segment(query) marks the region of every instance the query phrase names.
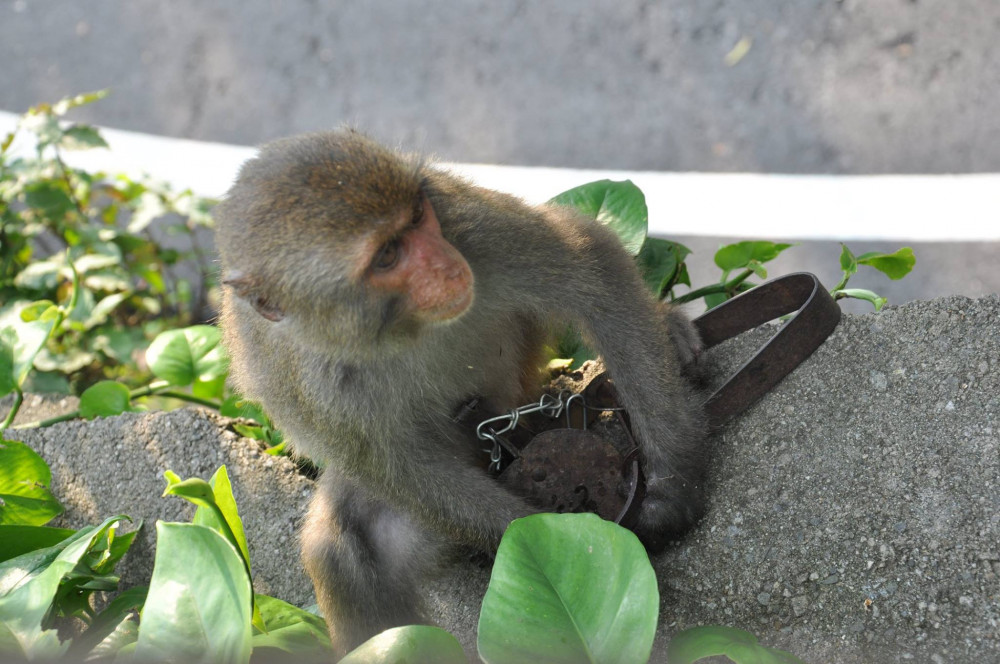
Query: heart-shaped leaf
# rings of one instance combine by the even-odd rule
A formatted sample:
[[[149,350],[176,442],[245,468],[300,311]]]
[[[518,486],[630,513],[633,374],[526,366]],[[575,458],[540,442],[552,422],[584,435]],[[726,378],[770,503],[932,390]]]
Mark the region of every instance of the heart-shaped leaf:
[[[126,385],[113,381],[100,381],[84,391],[80,398],[79,413],[85,419],[92,419],[96,417],[107,417],[121,414],[130,410],[130,393]]]
[[[634,256],[638,254],[646,239],[648,224],[648,212],[644,195],[638,187],[630,181],[601,180],[586,184],[566,191],[551,199],[550,203],[574,207],[584,215],[610,227],[616,232],[627,251]]]
[[[147,363],[155,375],[175,385],[190,385],[197,380],[211,381],[227,372],[227,362],[224,350],[220,343],[221,335],[217,326],[199,325],[186,328],[164,332],[156,337],[146,352]]]
[[[479,620],[478,647],[480,657],[491,664],[531,662],[647,662],[657,624],[659,596],[656,579],[644,548],[633,533],[593,514],[539,514],[512,522],[501,542]]]

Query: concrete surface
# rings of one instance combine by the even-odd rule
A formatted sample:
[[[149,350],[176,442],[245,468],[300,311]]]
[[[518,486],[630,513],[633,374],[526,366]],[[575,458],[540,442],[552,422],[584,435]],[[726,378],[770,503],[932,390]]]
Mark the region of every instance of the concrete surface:
[[[676,547],[653,559],[661,589],[661,615],[653,661],[661,662],[667,638],[678,630],[700,624],[733,625],[754,632],[765,645],[787,649],[811,663],[980,663],[1000,659],[1000,295],[976,300],[954,297],[886,309],[883,313],[847,317],[822,348],[769,395],[714,436],[715,457],[710,481],[711,505],[706,520]],[[235,438],[222,419],[197,411],[180,411],[60,424],[47,430],[16,432],[52,464],[54,492],[70,508],[60,523],[79,526],[120,510],[145,519],[184,517],[184,501],[160,498],[163,468],[206,477],[220,463],[227,462],[245,523],[259,587],[294,602],[308,601],[309,588],[289,548],[310,489],[286,461],[260,456],[252,442]],[[451,569],[431,588],[435,617],[472,651],[479,603],[488,573],[465,563]],[[724,378],[773,332],[765,327],[712,350],[706,359],[715,376]],[[128,582],[149,573],[149,533],[129,556]]]
[[[5,0],[0,5],[0,109],[19,112],[36,102],[109,86],[115,91],[110,99],[77,115],[92,121],[157,134],[249,145],[282,135],[355,122],[384,139],[436,153],[449,161],[626,169],[816,173],[932,173],[1000,171],[1000,41],[1000,4],[989,0],[794,0],[650,2],[646,0],[592,0],[534,3],[517,0],[428,0],[381,2],[235,0],[199,1],[114,0]]]
[[[110,98],[75,112],[73,118],[155,134],[246,145],[289,134],[353,123],[379,137],[456,162],[663,171],[862,174],[1000,172],[1000,39],[1000,4],[989,0],[793,0],[650,2],[646,0],[587,0],[540,3],[506,0],[381,2],[235,0],[158,2],[154,0],[4,1],[0,7],[0,109],[20,112],[33,104],[86,90],[112,87]],[[940,214],[911,215],[915,201],[885,191],[877,213],[834,215],[832,224],[823,215],[844,203],[841,197],[776,197],[713,216],[712,207],[744,200],[723,187],[702,195],[703,207],[695,213],[653,217],[665,236],[735,235],[779,241],[815,237],[858,238],[859,228],[887,238],[886,227],[913,233],[897,242],[851,244],[857,251],[895,249],[930,225],[936,238],[959,239],[959,227],[970,224],[969,199],[959,191]],[[1000,273],[990,268],[1000,256],[1000,242],[918,246],[918,271],[897,285],[874,275],[859,276],[854,285],[878,290],[894,303],[954,294],[977,296],[1000,292]],[[838,247],[807,244],[795,251],[796,262],[815,272],[837,261]],[[720,242],[708,237],[692,261],[692,270],[714,280],[710,253]],[[792,232],[775,232],[769,222],[782,214],[797,220]],[[996,204],[987,199],[976,215],[997,228]],[[743,232],[710,231],[734,220]]]
[[[48,462],[53,472],[53,491],[68,510],[49,525],[75,527],[98,523],[110,515],[125,514],[144,524],[129,554],[118,567],[122,588],[148,584],[152,570],[156,520],[191,521],[196,506],[178,497],[161,497],[166,485],[163,472],[171,469],[182,478],[199,477],[207,480],[220,465],[226,464],[240,514],[248,535],[248,546],[255,575],[255,590],[301,605],[313,603],[312,588],[298,561],[297,533],[314,486],[288,458],[262,454],[256,442],[240,438],[228,426],[232,421],[207,411],[187,409],[169,412],[135,413],[92,421],[72,421],[47,428],[7,432],[8,437],[25,441]],[[35,396],[27,398],[16,423],[26,423],[76,408],[75,399],[59,399],[58,403]],[[123,523],[123,532],[131,531],[136,526]],[[2,401],[5,413],[11,399]]]

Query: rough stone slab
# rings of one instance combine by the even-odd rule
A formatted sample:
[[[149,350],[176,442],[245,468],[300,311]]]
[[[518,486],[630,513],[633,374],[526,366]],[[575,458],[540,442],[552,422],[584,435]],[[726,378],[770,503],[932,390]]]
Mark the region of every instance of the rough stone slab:
[[[761,402],[717,433],[711,481],[711,508],[704,522],[677,546],[652,560],[660,580],[661,618],[652,661],[663,661],[668,636],[700,623],[737,626],[755,633],[765,645],[786,649],[811,662],[979,662],[1000,660],[1000,295],[976,300],[954,297],[846,318],[823,347]],[[227,463],[247,529],[258,589],[297,603],[311,603],[311,591],[299,564],[293,538],[312,487],[287,460],[262,456],[255,445],[226,430],[227,420],[201,411],[187,410],[56,425],[48,430],[17,432],[53,465],[54,490],[69,508],[61,523],[80,526],[121,510],[146,520],[190,518],[185,501],[161,497],[163,468],[206,478],[220,463]],[[446,569],[431,590],[430,605],[439,624],[457,634],[472,654],[479,606],[489,573],[469,563]],[[774,331],[763,327],[711,351],[705,360],[718,378],[730,373]],[[129,558],[125,583],[138,582],[149,573],[151,528]]]
[[[717,434],[710,515],[679,547],[653,560],[661,583],[662,634],[709,622],[738,626],[757,634],[766,644],[791,650],[810,662],[1000,662],[1000,296],[977,300],[955,297],[886,310],[878,314],[847,316],[823,347],[769,396]],[[747,357],[770,333],[758,329],[714,353],[711,359],[729,362]]]
[[[256,442],[238,436],[226,427],[232,421],[202,409],[184,409],[170,412],[132,413],[110,418],[62,423],[45,429],[10,431],[8,437],[25,441],[48,462],[53,472],[52,491],[68,510],[50,524],[75,528],[98,523],[110,515],[125,514],[144,522],[143,530],[119,567],[123,588],[148,583],[152,569],[156,520],[190,521],[196,507],[182,498],[161,496],[165,487],[164,470],[174,470],[181,478],[198,477],[208,480],[219,466],[225,464],[247,535],[256,592],[273,595],[299,605],[312,604],[312,588],[299,563],[297,535],[314,484],[299,474],[290,459],[264,455]]]

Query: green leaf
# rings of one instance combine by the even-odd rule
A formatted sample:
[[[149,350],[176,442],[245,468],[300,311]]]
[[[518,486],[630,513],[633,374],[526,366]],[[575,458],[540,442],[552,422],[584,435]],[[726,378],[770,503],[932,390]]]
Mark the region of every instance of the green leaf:
[[[144,586],[129,588],[119,594],[95,617],[86,631],[81,635],[74,639],[67,656],[68,661],[84,661],[91,652],[115,633],[121,631],[123,622],[127,621],[132,614],[143,607],[149,589]],[[133,626],[127,627],[129,635],[120,634],[97,652],[106,657],[111,657],[124,645],[135,641],[138,632]]]
[[[220,414],[227,417],[238,418],[243,418],[253,420],[264,426],[270,426],[271,422],[264,412],[260,405],[239,395],[232,395],[223,402],[220,407]]]
[[[857,272],[857,259],[855,256],[847,246],[848,245],[841,243],[842,249],[840,260],[840,265],[845,277],[849,277]]]
[[[483,601],[478,632],[479,657],[493,664],[529,662],[647,662],[657,624],[659,598],[656,579],[643,546],[633,533],[592,514],[538,514],[512,522],[500,544],[487,593]]]
[[[200,507],[211,507],[215,505],[214,491],[208,482],[200,478],[190,478],[182,481],[173,471],[167,470],[164,474],[168,484],[163,495],[174,495],[185,499]]]
[[[31,525],[22,525],[2,524],[0,528],[0,563],[36,550],[47,548],[55,545],[77,532],[71,529]]]
[[[648,212],[644,196],[641,190],[629,180],[621,181],[602,180],[583,185],[561,193],[548,202],[555,204],[574,207],[584,215],[610,227],[616,232],[628,252],[634,256],[638,254],[646,239],[648,223]]]
[[[58,371],[69,374],[80,370],[94,362],[96,358],[93,354],[69,344],[65,353],[54,354],[43,348],[36,357],[34,363],[35,368],[40,371]]]
[[[553,355],[557,358],[571,360],[570,369],[576,369],[589,359],[594,359],[598,356],[585,344],[579,331],[574,326],[566,326],[557,336]]]
[[[59,142],[60,146],[67,150],[82,150],[96,148],[106,148],[109,146],[102,137],[97,129],[91,126],[83,125],[74,125],[63,132],[62,138]]]
[[[42,393],[52,395],[56,394],[67,396],[72,395],[72,390],[69,382],[65,376],[56,373],[35,371],[36,372],[29,373],[22,386],[25,393]]]
[[[20,118],[18,127],[32,133],[37,137],[39,148],[56,143],[62,137],[62,130],[56,117],[51,113],[33,109]]]
[[[251,650],[251,622],[252,590],[240,554],[232,544],[212,529],[195,524],[158,522],[156,555],[148,596],[143,611],[135,655],[137,661],[211,662],[238,664],[248,663]]]
[[[717,266],[726,271],[730,271],[748,267],[753,260],[762,263],[772,260],[785,250],[794,245],[788,244],[763,241],[746,241],[724,246],[717,251],[714,259]]]
[[[685,257],[691,253],[690,249],[681,244],[657,238],[646,238],[636,259],[640,272],[646,285],[655,296],[662,297],[672,289],[679,281],[680,273]]]
[[[142,346],[144,342],[144,338],[141,329],[130,328],[125,330],[108,327],[102,329],[102,333],[94,335],[92,339],[92,349],[103,353],[120,362],[127,362],[131,360],[133,351]]]
[[[140,196],[138,204],[128,225],[127,230],[132,233],[137,233],[143,230],[156,219],[170,212],[163,200],[158,194],[151,192],[145,192]]]
[[[196,380],[209,381],[227,373],[227,362],[224,350],[220,343],[221,335],[218,327],[203,325],[199,325],[186,328],[164,332],[156,337],[146,352],[147,363],[155,375],[175,385],[190,385]]]
[[[168,483],[164,495],[174,495],[185,498],[198,506],[192,523],[210,528],[217,532],[238,549],[242,557],[247,578],[251,579],[251,563],[244,530],[237,508],[231,485],[225,465],[218,468],[208,483],[196,477],[182,481],[172,470],[165,473]],[[258,610],[254,604],[253,623],[263,629],[263,623]]]
[[[253,440],[265,440],[266,437],[262,427],[258,426],[251,426],[239,424],[234,424],[233,429],[241,436]]]
[[[467,659],[461,646],[455,637],[440,628],[422,625],[414,625],[389,629],[371,638],[340,660],[339,664],[465,664]],[[528,659],[524,662],[541,661]]]
[[[45,321],[54,320],[58,313],[58,307],[52,302],[48,300],[42,300],[33,302],[20,310],[20,319],[24,322]]]
[[[76,206],[62,183],[57,181],[42,180],[30,183],[25,188],[25,202],[29,207],[39,210],[46,218],[61,218]]]
[[[290,454],[290,451],[285,451],[289,449],[287,441],[280,440],[281,435],[280,431],[273,431],[271,437],[267,437],[267,442],[273,445],[264,450],[265,453],[272,456],[286,456]]]
[[[227,377],[224,373],[211,381],[195,381],[192,386],[192,394],[197,397],[210,400],[220,400],[225,392],[225,385]]]
[[[297,655],[296,659],[317,660],[321,661],[332,659],[328,628],[324,620],[320,617],[276,598],[257,594],[255,600],[267,629],[267,633],[255,633],[252,639],[253,655],[255,659],[260,655],[266,663],[279,660],[278,651]]]
[[[904,247],[891,254],[872,252],[866,253],[858,257],[858,263],[870,266],[885,274],[892,280],[899,280],[906,276],[915,267],[915,257],[911,248]]]
[[[52,659],[66,652],[69,642],[61,643],[55,629],[45,629],[43,621],[53,610],[52,606],[64,578],[75,570],[87,554],[93,544],[110,528],[123,517],[117,516],[108,519],[96,528],[85,528],[55,546],[25,554],[0,564],[0,632],[5,630],[24,656],[30,659]]]
[[[706,306],[706,310],[710,310],[723,303],[729,299],[726,293],[714,293],[703,296]]]
[[[88,253],[78,255],[74,252],[72,257],[74,265],[80,275],[101,270],[106,268],[120,266],[123,260],[122,252],[118,245],[112,242],[91,243],[88,247]]]
[[[2,440],[0,444],[0,524],[36,526],[43,525],[57,515],[63,512],[63,508],[50,492],[51,473],[43,459],[23,442]]]
[[[0,331],[0,398],[20,388],[21,382],[18,376],[15,360],[15,347],[17,343],[17,336],[12,328],[5,328]]]
[[[837,299],[845,297],[864,300],[870,302],[878,312],[887,303],[887,299],[878,295],[870,290],[858,289],[841,289],[833,292],[832,295]]]
[[[667,660],[673,664],[691,664],[700,659],[712,656],[726,656],[737,664],[806,664],[802,660],[787,652],[759,645],[755,636],[748,632],[736,628],[717,626],[704,626],[685,630],[674,636],[667,648]]]
[[[85,661],[108,662],[112,661],[125,662],[134,661],[131,656],[138,638],[138,623],[137,616],[130,611],[113,629],[109,634],[84,656],[74,657],[75,648],[71,647],[66,661]],[[86,637],[86,633],[74,641],[74,644]],[[140,588],[145,591],[145,587]]]
[[[94,560],[94,571],[100,573],[110,573],[118,562],[128,551],[142,527],[143,523],[141,519],[135,529],[130,532],[122,534],[118,533],[117,529],[108,531],[106,548],[102,550],[100,561]]]
[[[130,410],[130,393],[128,388],[123,384],[113,381],[100,381],[84,391],[80,398],[79,411],[82,418],[90,420],[99,417],[108,417],[122,414]]]
[[[193,518],[193,523],[209,527],[229,538],[229,534],[219,519],[220,512],[233,538],[232,543],[237,547],[249,569],[250,558],[244,530],[233,493],[226,466],[222,465],[215,472],[209,482],[212,492],[212,499],[218,511],[200,504]]]
[[[767,279],[767,271],[765,267],[759,262],[755,260],[751,260],[747,265],[746,268],[750,270],[757,276],[762,279]]]
[[[105,89],[65,98],[52,105],[52,112],[56,115],[62,115],[74,108],[84,105],[89,104],[104,98],[109,94],[109,89]]]
[[[121,303],[125,301],[131,296],[131,292],[126,291],[109,295],[101,299],[93,308],[84,322],[85,329],[89,330],[107,321],[108,317]]]
[[[60,254],[43,261],[34,261],[22,270],[15,276],[14,284],[18,289],[51,292],[59,285],[60,273],[64,264],[64,257]]]

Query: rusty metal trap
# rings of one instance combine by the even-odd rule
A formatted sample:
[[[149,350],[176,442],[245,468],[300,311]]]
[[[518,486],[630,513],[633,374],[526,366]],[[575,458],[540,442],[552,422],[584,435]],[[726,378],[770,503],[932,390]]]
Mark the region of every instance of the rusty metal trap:
[[[638,515],[645,493],[639,448],[632,434],[627,413],[618,404],[611,378],[605,373],[594,377],[581,393],[545,394],[539,402],[523,406],[508,413],[485,418],[477,412],[477,399],[464,404],[455,421],[476,425],[477,437],[490,444],[490,470],[503,483],[543,510],[555,512],[591,512],[630,528]],[[841,310],[813,274],[797,273],[771,280],[720,305],[693,321],[706,349],[781,316],[794,314],[752,358],[709,397],[706,406],[710,427],[718,427],[753,404],[819,347],[839,323]],[[597,434],[591,425],[610,413],[625,433],[623,440]],[[538,415],[546,416],[550,423],[538,426]],[[533,426],[525,426],[525,420],[534,417]],[[561,419],[566,425],[550,428]]]

